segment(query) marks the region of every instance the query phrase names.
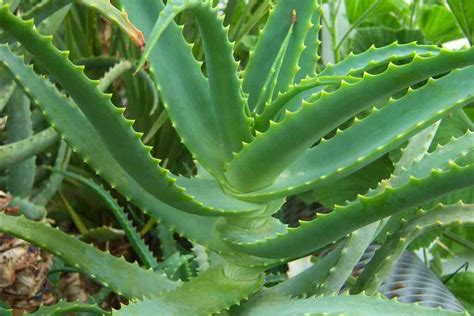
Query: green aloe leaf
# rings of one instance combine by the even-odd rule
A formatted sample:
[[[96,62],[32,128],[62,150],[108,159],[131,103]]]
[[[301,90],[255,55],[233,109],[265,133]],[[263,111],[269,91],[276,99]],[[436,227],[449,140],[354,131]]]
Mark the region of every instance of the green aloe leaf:
[[[316,297],[312,297],[304,299],[293,299],[281,296],[267,296],[260,299],[256,298],[243,305],[238,311],[240,315],[256,315],[260,316],[275,315],[304,315],[308,314],[327,315],[336,315],[345,314],[365,316],[388,315],[424,315],[428,316],[441,315],[458,315],[460,313],[438,309],[425,308],[414,304],[407,304],[401,303],[395,300],[389,300],[378,297],[362,295],[345,295],[339,295]]]
[[[307,222],[302,222],[298,228],[287,228],[280,224],[273,227],[265,226],[254,232],[248,230],[244,232],[235,228],[222,230],[221,233],[230,246],[236,249],[253,255],[272,258],[277,258],[282,256],[291,257],[299,257],[324,246],[343,237],[359,228],[391,215],[420,205],[450,192],[474,185],[474,164],[462,168],[451,161],[447,170],[434,170],[411,177],[409,181],[395,187],[385,186],[382,191],[358,197],[358,199],[343,206],[336,206],[330,214],[319,214],[315,220]],[[264,231],[264,237],[258,235]]]
[[[41,305],[35,312],[29,313],[26,315],[39,316],[52,316],[69,315],[72,313],[84,313],[96,315],[111,315],[111,313],[102,309],[96,305],[92,305],[78,302],[72,302],[60,301],[53,305]]]
[[[215,176],[222,178],[222,164],[226,156],[219,136],[218,123],[213,115],[214,111],[212,105],[208,82],[201,72],[201,65],[193,57],[190,46],[184,39],[180,29],[176,24],[172,23],[164,31],[149,57],[149,65],[155,77],[157,88],[161,91],[162,99],[175,128],[183,142],[200,164]],[[160,13],[165,6],[159,1],[135,0],[125,0],[121,2],[135,25],[144,32],[146,38],[149,37]],[[181,73],[178,69],[186,69],[186,74]]]
[[[246,101],[242,96],[241,85],[237,73],[238,66],[233,58],[232,45],[229,41],[227,32],[217,14],[218,8],[212,8],[210,2],[173,0],[169,2],[160,14],[158,19],[149,38],[139,66],[139,69],[148,58],[160,37],[176,15],[187,10],[191,11],[195,17],[200,30],[205,52],[205,59],[211,99],[213,115],[218,124],[222,145],[227,156],[227,160],[231,157],[231,153],[242,149],[242,141],[250,142],[250,119],[245,116]]]
[[[12,165],[22,161],[35,155],[43,151],[47,148],[59,140],[59,135],[52,128],[48,128],[32,136],[16,142],[6,145],[0,146],[0,170],[7,168]]]
[[[248,275],[246,279],[239,279],[239,271],[236,275],[230,276],[226,275],[222,266],[218,266],[207,270],[192,280],[184,284],[176,290],[164,294],[157,298],[152,299],[122,307],[116,314],[123,315],[207,315],[221,311],[245,299],[259,290],[263,284],[263,276],[251,270],[247,271]]]
[[[59,257],[72,266],[77,268],[81,271],[105,286],[110,288],[117,293],[130,298],[136,298],[140,299],[160,294],[164,291],[170,290],[176,288],[177,284],[169,280],[165,276],[152,271],[144,269],[135,264],[128,263],[122,258],[115,257],[108,253],[105,253],[90,245],[84,243],[69,235],[47,225],[47,224],[31,221],[23,217],[16,217],[10,216],[0,213],[0,231],[28,241],[50,252]]]
[[[60,52],[51,43],[51,38],[42,37],[31,28],[31,23],[25,22],[13,16],[4,8],[0,12],[4,17],[0,26],[5,26],[27,43],[28,47],[33,50],[42,61],[55,63],[53,67],[49,67],[67,88],[79,106],[75,109],[70,109],[70,115],[79,116],[87,121],[83,126],[90,126],[91,130],[81,132],[96,133],[97,135],[82,138],[75,136],[74,146],[78,146],[77,142],[82,142],[82,148],[97,157],[98,153],[91,153],[90,145],[85,140],[101,138],[96,141],[97,145],[101,142],[101,147],[108,150],[116,162],[143,188],[166,203],[188,212],[206,215],[224,215],[228,212],[234,214],[258,208],[258,204],[249,206],[246,202],[240,202],[225,194],[219,189],[213,192],[224,200],[223,209],[215,205],[205,205],[184,192],[184,188],[176,186],[176,179],[165,169],[159,165],[159,160],[150,155],[151,147],[147,147],[138,139],[143,135],[135,132],[131,126],[133,121],[126,120],[123,116],[124,109],[117,108],[110,102],[110,96],[104,95],[97,89],[98,83],[87,78],[80,67],[74,65]],[[2,59],[8,68],[14,64],[20,68],[25,68],[15,58],[6,46],[2,46]],[[53,91],[53,96],[44,96],[42,91],[31,89],[31,93],[27,86],[36,87],[38,83],[28,85],[23,82],[25,91],[36,98],[38,93],[43,97],[59,98]],[[61,120],[62,113],[56,113],[55,118],[51,118],[53,125],[61,125],[65,127],[62,132],[70,133],[71,126],[56,120]],[[47,107],[50,111],[57,111],[59,107],[64,106],[64,100],[54,103],[40,102],[42,107]],[[98,165],[98,169],[111,168],[104,165],[100,158],[85,158],[83,153],[83,158],[89,160],[94,159],[94,164]],[[24,72],[21,79],[16,75],[15,80],[32,80],[36,82],[34,72],[32,78],[27,78]],[[242,204],[248,207],[243,210],[239,208]],[[26,72],[32,72],[28,69],[22,69]],[[117,177],[110,184],[116,181]]]
[[[99,174],[114,187],[118,189],[127,199],[131,200],[145,212],[159,219],[169,227],[204,245],[210,245],[214,249],[221,249],[222,243],[216,240],[212,228],[215,224],[216,218],[206,218],[186,213],[167,205],[142,188],[117,162],[110,152],[104,149],[105,145],[90,123],[75,105],[57,91],[55,87],[46,80],[37,76],[32,69],[26,66],[21,59],[13,54],[6,47],[1,46],[0,58],[8,58],[8,65],[10,70],[15,72],[18,82],[27,87],[32,87],[28,91],[35,104],[41,107],[53,123],[55,128],[69,144],[73,144],[72,149],[80,154],[93,168]]]
[[[249,94],[249,104],[250,110],[254,110],[257,103],[259,94],[265,83],[271,68],[275,61],[286,36],[291,25],[296,22],[295,26],[288,44],[274,92],[276,93],[286,91],[289,85],[294,83],[295,77],[298,71],[300,57],[303,52],[306,37],[312,25],[312,13],[318,10],[318,1],[306,0],[299,1],[278,1],[269,18],[260,36],[255,49],[252,53],[244,74],[243,88],[244,92]]]
[[[402,60],[411,59],[416,54],[423,56],[437,55],[441,49],[433,45],[418,45],[414,43],[405,44],[393,43],[383,47],[378,47],[372,46],[365,51],[359,54],[349,53],[348,57],[334,65],[329,63],[319,75],[320,77],[327,76],[342,76],[357,75],[376,68],[391,62],[396,62]],[[277,122],[282,120],[285,116],[284,110],[295,111],[300,108],[303,100],[310,100],[312,95],[316,95],[325,87],[316,87],[297,94],[289,100],[276,116],[267,112],[262,115],[267,116],[266,120],[273,120]],[[283,95],[291,93],[294,88],[293,87]],[[278,98],[273,102],[278,102]]]
[[[31,114],[30,103],[28,99],[19,88],[16,88],[7,105],[7,112],[8,118],[5,129],[6,142],[11,144],[20,141],[22,141],[32,136],[33,130],[31,119]],[[33,188],[36,166],[36,156],[31,156],[24,160],[12,165],[8,169],[8,177],[7,188],[10,193],[14,196],[25,198],[29,196]]]
[[[245,195],[253,200],[262,200],[294,193],[303,192],[350,174],[378,158],[390,150],[400,145],[410,137],[446,115],[452,110],[472,102],[472,80],[474,73],[474,67],[470,66],[453,72],[449,75],[436,80],[431,79],[424,87],[411,91],[401,99],[393,100],[380,109],[374,108],[371,113],[363,120],[356,120],[352,126],[343,131],[339,131],[336,135],[328,140],[323,140],[317,145],[305,151],[296,161],[280,174],[273,184],[264,189],[252,192]],[[274,126],[274,133],[270,133],[272,129],[260,136],[261,140],[258,144],[254,141],[248,147],[247,153],[233,162],[237,166],[245,161],[258,152],[275,135],[280,135],[287,125],[283,122]],[[301,110],[292,116],[287,124],[293,127],[296,122],[302,123],[307,117],[297,115],[321,109],[318,105],[325,104],[321,102],[306,106],[306,111]],[[267,163],[260,172],[269,176],[274,170]],[[347,93],[354,92],[351,88],[363,82],[347,86]],[[327,102],[333,97],[338,97],[337,92],[326,96]],[[435,95],[439,96],[431,102],[425,102],[426,98],[431,98]],[[360,139],[363,143],[354,144],[352,139]],[[369,77],[369,81],[377,79],[379,75]],[[384,81],[384,88],[388,88],[388,81]],[[339,103],[347,112],[347,106]],[[416,104],[424,104],[424,106],[413,106]],[[346,88],[340,88],[342,94]],[[237,177],[244,179],[242,174]],[[435,57],[422,60],[427,61]],[[280,143],[284,140],[279,137]],[[354,99],[354,93],[350,98]],[[330,113],[334,111],[332,106]],[[275,160],[275,164],[281,164]],[[469,54],[474,53],[472,49]],[[393,71],[388,71],[388,75]]]
[[[465,224],[474,225],[474,219],[472,215],[474,210],[474,205],[458,203],[456,204],[447,206],[441,205],[431,210],[424,211],[420,211],[420,214],[405,224],[384,243],[381,248],[377,250],[375,256],[367,265],[362,273],[357,280],[356,284],[352,290],[353,293],[358,293],[365,290],[368,294],[373,294],[377,292],[381,284],[389,274],[394,265],[398,259],[413,240],[422,233],[442,226],[459,225]]]

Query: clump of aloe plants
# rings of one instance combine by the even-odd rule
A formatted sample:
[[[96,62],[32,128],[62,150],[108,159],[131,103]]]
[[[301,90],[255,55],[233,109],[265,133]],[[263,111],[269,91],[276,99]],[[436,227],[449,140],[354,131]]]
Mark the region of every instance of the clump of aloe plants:
[[[471,190],[474,183],[474,135],[470,130],[438,147],[430,148],[441,121],[474,101],[474,49],[451,51],[432,45],[394,43],[349,55],[336,64],[320,65],[322,6],[316,0],[276,1],[244,66],[234,60],[235,43],[229,40],[229,30],[220,9],[207,0],[140,1],[121,0],[122,10],[105,16],[126,31],[139,46],[143,46],[142,31],[146,40],[140,60],[119,63],[100,80],[88,78],[83,67],[70,61],[70,53],[56,48],[52,38],[36,30],[42,14],[31,14],[36,20],[13,14],[5,4],[0,10],[0,27],[5,43],[0,46],[0,70],[15,86],[21,102],[11,101],[7,123],[16,128],[15,115],[30,118],[30,103],[40,110],[51,126],[39,136],[25,125],[0,156],[1,162],[12,159],[8,181],[28,179],[18,174],[36,166],[33,158],[58,137],[64,141],[55,166],[47,169],[53,172],[55,193],[64,176],[93,190],[117,220],[137,254],[141,265],[128,263],[51,226],[38,218],[0,214],[0,231],[28,241],[48,251],[96,282],[130,301],[117,310],[105,311],[95,305],[64,302],[39,309],[47,314],[77,311],[123,315],[204,315],[227,312],[238,315],[288,315],[314,313],[384,314],[388,311],[399,314],[450,315],[463,309],[435,309],[382,298],[381,287],[411,242],[430,229],[473,223],[474,206],[455,197],[460,190]],[[154,149],[136,129],[135,121],[125,117],[126,108],[113,105],[113,95],[103,92],[124,70],[150,74],[153,88],[158,91],[167,116],[192,158],[193,169],[184,176],[172,173],[153,155]],[[157,260],[121,205],[124,201],[194,244],[199,266],[197,275],[182,283],[171,276],[170,265],[177,269],[180,265]],[[326,190],[339,190],[362,174],[372,179],[366,191],[328,206],[330,210],[289,227],[279,219],[288,198],[297,195],[308,200]],[[302,273],[272,286],[265,279],[271,270],[317,252],[320,258]],[[192,44],[188,44],[174,18],[191,13],[197,25],[204,64],[196,60]],[[87,177],[67,170],[68,148],[109,185],[105,187]],[[23,194],[10,187],[8,191],[34,205],[45,205],[53,193]],[[380,246],[356,278],[354,268],[374,241]],[[371,171],[390,154],[398,156],[387,175]],[[78,1],[105,14],[107,1]],[[56,9],[54,1],[39,6],[39,13]],[[117,202],[117,193],[125,199]]]

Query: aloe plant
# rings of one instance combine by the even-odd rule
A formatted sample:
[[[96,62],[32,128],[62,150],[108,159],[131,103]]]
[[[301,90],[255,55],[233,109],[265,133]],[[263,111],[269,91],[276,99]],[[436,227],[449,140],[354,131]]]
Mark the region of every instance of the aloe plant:
[[[120,207],[104,189],[87,179],[64,173],[94,188],[115,213],[145,263],[143,268],[103,252],[41,222],[0,214],[0,231],[25,239],[51,252],[104,286],[130,299],[130,303],[111,314],[126,315],[202,315],[223,312],[248,315],[323,313],[448,315],[455,312],[404,304],[377,296],[378,287],[411,238],[423,229],[438,225],[473,223],[472,205],[455,204],[418,212],[389,237],[348,294],[339,294],[368,245],[387,224],[399,220],[396,216],[454,192],[474,185],[473,135],[471,131],[428,153],[437,121],[474,101],[474,49],[453,52],[434,46],[395,43],[346,58],[317,72],[321,8],[315,0],[277,1],[242,72],[233,56],[233,46],[218,9],[210,1],[196,0],[149,1],[122,0],[123,8],[136,28],[142,31],[147,41],[137,72],[146,62],[164,102],[167,114],[183,143],[193,155],[198,172],[192,177],[177,176],[164,168],[149,152],[153,149],[140,141],[144,134],[134,131],[134,121],[124,118],[124,110],[111,103],[111,95],[102,93],[104,82],[89,79],[81,67],[68,60],[68,52],[58,50],[52,43],[52,38],[36,31],[35,22],[13,15],[5,5],[0,11],[0,28],[11,43],[18,41],[22,50],[7,44],[0,45],[0,62],[27,96],[43,113],[54,130],[97,174],[142,211],[169,228],[218,256],[209,268],[186,283],[168,280],[163,265],[157,264],[139,238]],[[367,193],[295,227],[288,227],[273,216],[289,196],[333,185],[375,162],[390,151],[402,146],[409,142],[392,176]],[[263,287],[266,270],[323,249],[332,251],[300,276],[287,280],[272,288]],[[173,18],[188,10],[196,17],[204,50],[205,66],[196,60]],[[52,131],[49,137],[34,135],[30,144],[6,157],[20,161],[37,153],[54,137]],[[42,309],[49,314],[77,311],[108,313],[91,306],[62,304]],[[46,73],[43,77],[19,52],[27,52]],[[90,5],[102,1],[82,1]]]

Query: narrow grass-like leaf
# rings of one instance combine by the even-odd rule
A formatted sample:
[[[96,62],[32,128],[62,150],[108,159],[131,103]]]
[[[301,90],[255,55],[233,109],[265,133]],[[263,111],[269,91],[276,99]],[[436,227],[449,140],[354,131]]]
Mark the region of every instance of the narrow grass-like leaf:
[[[52,170],[71,179],[76,180],[93,190],[102,200],[111,212],[125,233],[129,241],[143,264],[148,268],[157,269],[158,263],[155,257],[136,230],[125,211],[111,195],[104,188],[93,181],[75,173],[54,169]]]

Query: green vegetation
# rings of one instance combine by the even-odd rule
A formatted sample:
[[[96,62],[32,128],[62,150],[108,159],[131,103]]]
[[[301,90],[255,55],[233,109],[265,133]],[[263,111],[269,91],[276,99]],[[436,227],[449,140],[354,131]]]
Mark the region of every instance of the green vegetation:
[[[9,315],[12,307],[41,315],[80,313],[107,315],[297,315],[301,314],[400,315],[453,315],[473,309],[474,301],[461,289],[474,287],[471,273],[445,275],[442,263],[465,255],[473,261],[474,185],[474,48],[470,48],[474,32],[474,5],[468,0],[429,1],[361,0],[254,0],[246,1],[176,0],[160,1],[138,0],[60,0],[28,1],[2,0],[0,12],[0,110],[4,127],[0,123],[0,184],[6,193],[0,214],[0,233],[29,242],[54,255],[47,278],[62,300],[40,306],[21,307],[0,290],[0,299],[8,303],[0,312]],[[424,261],[438,276],[425,267],[415,269],[430,275],[424,282],[406,281],[403,296],[381,291],[383,282],[398,272],[397,263],[407,249],[421,249],[434,259]],[[84,301],[68,302],[58,289],[58,274],[74,273],[96,284]],[[299,275],[288,278],[295,260],[310,256],[311,266]],[[456,50],[444,48],[442,43],[466,37],[466,47]],[[312,212],[308,218],[300,215],[290,203],[296,199]],[[379,248],[371,258],[360,261],[375,243]],[[429,284],[432,279],[444,294],[442,300]],[[347,28],[338,27],[337,19],[346,19]],[[437,278],[449,278],[444,286]],[[361,261],[366,268],[356,272]]]

